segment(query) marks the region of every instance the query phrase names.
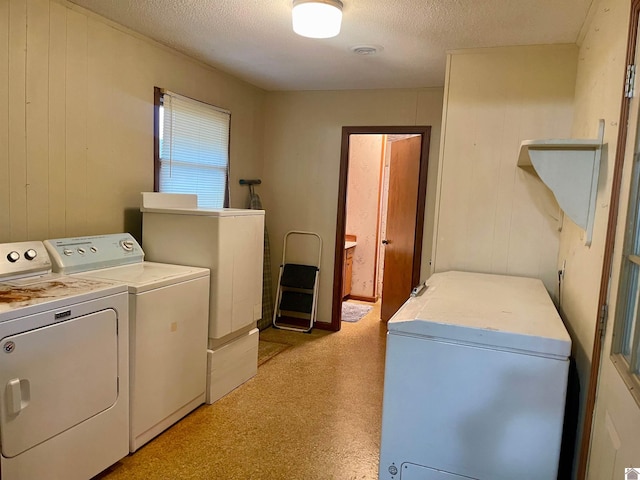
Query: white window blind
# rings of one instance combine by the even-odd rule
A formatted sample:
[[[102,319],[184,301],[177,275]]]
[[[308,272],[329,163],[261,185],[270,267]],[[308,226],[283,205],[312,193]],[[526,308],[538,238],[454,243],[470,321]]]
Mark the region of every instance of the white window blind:
[[[163,91],[159,120],[159,133],[160,137],[158,187],[159,192],[176,193],[190,193],[198,195],[198,206],[204,208],[224,208],[228,185],[230,112],[168,91]]]

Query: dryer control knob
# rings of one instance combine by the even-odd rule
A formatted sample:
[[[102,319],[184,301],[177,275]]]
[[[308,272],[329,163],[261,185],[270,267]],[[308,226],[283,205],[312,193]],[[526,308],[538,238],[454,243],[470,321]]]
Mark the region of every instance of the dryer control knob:
[[[32,260],[36,258],[37,257],[37,253],[36,250],[32,249],[28,249],[24,254],[25,258],[28,260]]]
[[[12,263],[14,263],[19,260],[20,256],[20,254],[16,251],[11,251],[7,256],[7,260]]]
[[[130,240],[123,240],[120,242],[123,249],[127,251],[133,251],[134,245],[134,243]]]

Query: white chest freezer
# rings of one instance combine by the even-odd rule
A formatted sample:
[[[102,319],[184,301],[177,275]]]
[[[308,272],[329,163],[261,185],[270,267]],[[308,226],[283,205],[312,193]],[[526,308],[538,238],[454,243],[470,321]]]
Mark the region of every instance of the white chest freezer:
[[[426,290],[421,296],[409,299],[388,323],[379,478],[383,480],[512,480],[519,477],[534,480],[556,480],[562,433],[571,340],[542,282],[536,279],[460,272],[435,273],[428,281]]]

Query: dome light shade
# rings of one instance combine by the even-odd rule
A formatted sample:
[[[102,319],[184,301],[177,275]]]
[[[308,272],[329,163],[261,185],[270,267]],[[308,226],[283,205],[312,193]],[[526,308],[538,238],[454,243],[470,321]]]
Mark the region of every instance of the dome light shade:
[[[342,11],[343,3],[339,0],[293,0],[293,8],[292,12],[293,30],[299,35],[311,38],[328,38],[336,36],[340,31],[342,16]]]

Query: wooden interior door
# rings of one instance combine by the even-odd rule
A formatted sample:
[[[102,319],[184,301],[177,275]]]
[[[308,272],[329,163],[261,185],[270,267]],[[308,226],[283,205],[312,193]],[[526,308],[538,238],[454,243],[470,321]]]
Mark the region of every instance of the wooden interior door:
[[[382,321],[388,321],[391,317],[409,297],[413,287],[412,283],[415,247],[416,247],[416,222],[421,150],[421,136],[416,136],[391,142],[386,238],[382,240],[385,249],[381,314]]]

